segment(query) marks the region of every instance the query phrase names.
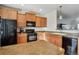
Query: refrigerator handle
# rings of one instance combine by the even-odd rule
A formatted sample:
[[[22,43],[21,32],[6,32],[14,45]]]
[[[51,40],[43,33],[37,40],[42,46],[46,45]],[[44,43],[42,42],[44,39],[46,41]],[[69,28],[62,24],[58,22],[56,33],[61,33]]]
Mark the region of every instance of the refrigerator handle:
[[[3,31],[0,31],[1,36],[3,33]]]

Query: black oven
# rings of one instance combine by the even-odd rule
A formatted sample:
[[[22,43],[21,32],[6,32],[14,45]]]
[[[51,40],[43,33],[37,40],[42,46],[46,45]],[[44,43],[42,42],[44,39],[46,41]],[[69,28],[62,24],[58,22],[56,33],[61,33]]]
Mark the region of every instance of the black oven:
[[[34,21],[26,21],[26,26],[29,27],[35,27],[36,26],[36,22]]]
[[[30,42],[38,40],[37,39],[37,33],[33,30],[35,29],[26,29],[27,37],[27,42]]]
[[[38,40],[37,39],[37,34],[35,33],[28,33],[27,36],[27,42],[30,42]]]

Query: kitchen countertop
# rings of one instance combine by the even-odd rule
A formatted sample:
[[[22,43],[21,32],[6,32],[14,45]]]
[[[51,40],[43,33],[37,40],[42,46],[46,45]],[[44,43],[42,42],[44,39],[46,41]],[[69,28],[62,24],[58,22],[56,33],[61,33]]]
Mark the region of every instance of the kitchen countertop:
[[[65,36],[69,37],[78,38],[79,36],[79,31],[77,30],[51,30],[53,31],[47,30],[39,30],[35,32],[48,32],[52,34]],[[21,32],[24,33],[26,32]],[[21,34],[21,33],[20,32],[20,34]]]
[[[64,33],[79,33],[79,30],[39,30],[40,33],[40,31],[43,32],[56,32],[59,33],[57,32],[61,33],[59,32]]]
[[[65,36],[74,38],[78,38],[79,36],[79,31],[77,30],[53,30],[51,31],[35,31],[38,32],[48,32],[52,34]]]

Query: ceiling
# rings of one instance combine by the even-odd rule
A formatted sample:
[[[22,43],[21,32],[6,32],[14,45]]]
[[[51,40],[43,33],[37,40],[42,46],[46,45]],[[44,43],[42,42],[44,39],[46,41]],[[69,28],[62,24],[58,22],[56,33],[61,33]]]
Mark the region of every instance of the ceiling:
[[[34,11],[41,14],[45,14],[49,12],[52,12],[54,10],[59,10],[59,4],[4,4],[4,6],[6,6],[16,8],[21,10],[22,11],[26,12],[30,11]],[[64,17],[68,18],[71,17],[75,17],[79,16],[79,4],[62,4],[62,11],[61,9],[63,16]]]
[[[16,8],[20,9],[20,10],[25,12],[32,11],[42,14],[43,14],[53,11],[55,8],[56,10],[56,5],[46,4],[7,4],[3,5],[6,6]]]

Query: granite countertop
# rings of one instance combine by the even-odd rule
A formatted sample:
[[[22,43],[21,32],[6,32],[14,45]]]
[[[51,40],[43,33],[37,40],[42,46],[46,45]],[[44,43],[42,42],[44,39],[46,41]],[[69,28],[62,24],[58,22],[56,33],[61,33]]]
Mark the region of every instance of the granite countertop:
[[[79,36],[79,31],[77,30],[51,30],[53,31],[49,30],[39,30],[34,32],[48,32],[53,34],[65,36],[69,37],[78,38]],[[26,32],[22,32],[22,33],[26,33],[27,34]],[[19,32],[18,31],[18,33],[19,33]],[[20,32],[20,34],[21,34],[21,33]]]
[[[39,30],[36,32],[52,32],[63,33],[77,33],[75,34],[79,33],[79,30]]]
[[[70,31],[66,30],[55,30],[51,31],[35,31],[38,32],[47,32],[52,34],[65,36],[74,38],[78,38],[79,36],[79,31],[75,30],[68,30]]]
[[[41,40],[39,41],[32,42],[25,44],[27,43],[23,44],[13,45],[4,47],[0,47],[0,55],[57,55],[64,54],[64,49],[56,46],[55,45],[43,40]]]

